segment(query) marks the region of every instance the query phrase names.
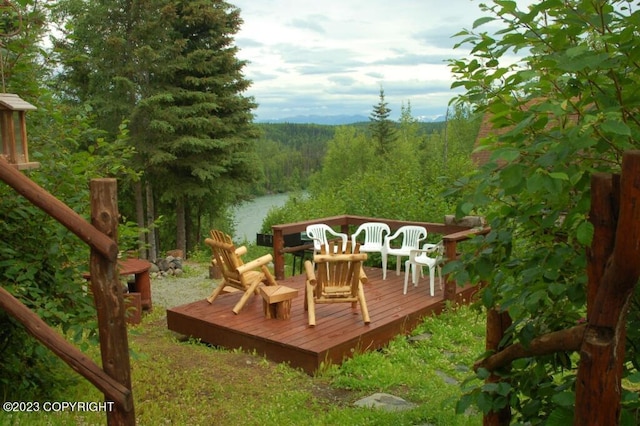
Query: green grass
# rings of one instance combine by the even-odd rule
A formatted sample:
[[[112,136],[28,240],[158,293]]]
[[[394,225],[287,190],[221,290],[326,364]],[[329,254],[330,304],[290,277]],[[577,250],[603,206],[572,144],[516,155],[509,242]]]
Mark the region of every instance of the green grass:
[[[411,341],[404,336],[398,336],[382,350],[357,354],[341,366],[330,366],[313,377],[282,364],[276,364],[254,354],[218,349],[193,341],[179,341],[176,335],[166,329],[163,309],[157,308],[144,318],[142,325],[131,328],[130,339],[133,387],[137,425],[177,424],[203,425],[220,424],[267,425],[402,425],[425,424],[453,426],[458,425],[481,425],[480,414],[455,415],[455,405],[461,393],[459,385],[472,374],[470,368],[476,356],[484,351],[484,317],[465,306],[425,320],[412,334],[429,336],[423,340]],[[105,413],[0,413],[0,425],[101,425],[106,423]],[[390,412],[353,406],[354,401],[377,392],[389,393],[403,398],[417,405],[414,409],[402,412]],[[62,401],[103,401],[103,396],[84,379],[79,379],[76,385],[66,390]],[[94,346],[88,355],[99,360],[98,350]]]

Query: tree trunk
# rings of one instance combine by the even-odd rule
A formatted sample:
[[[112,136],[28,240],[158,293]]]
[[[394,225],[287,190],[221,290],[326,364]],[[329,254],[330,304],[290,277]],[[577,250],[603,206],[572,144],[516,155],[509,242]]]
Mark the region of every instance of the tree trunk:
[[[135,201],[136,217],[137,226],[142,229],[145,228],[144,201],[142,190],[142,185],[140,181],[135,181],[133,185]],[[141,231],[138,237],[138,245],[139,257],[143,259],[148,259],[148,254],[146,248],[147,245],[145,232]]]
[[[155,209],[152,184],[147,180],[145,186],[145,190],[147,209],[147,216],[148,240],[149,245],[148,250],[148,259],[154,261],[158,259],[157,243],[155,224]]]
[[[619,198],[611,193],[607,196],[602,189],[608,184],[595,178],[597,187],[592,192],[592,205],[596,205],[605,210],[598,215],[594,214],[593,220],[616,216],[616,206],[611,204],[611,200],[620,199],[618,221],[609,225],[616,227],[615,242],[611,256],[604,258],[604,250],[600,247],[601,241],[594,238],[591,253],[593,262],[606,263],[594,299],[587,312],[587,328],[580,352],[580,360],[576,384],[576,401],[574,425],[615,425],[619,423],[620,415],[621,379],[626,333],[626,314],[629,302],[640,275],[640,186],[638,182],[640,175],[640,151],[631,151],[624,154]],[[593,225],[597,229],[608,224],[602,220]],[[595,268],[590,267],[590,278],[596,279]],[[597,253],[601,253],[603,258],[599,259],[594,258]],[[605,231],[596,235],[606,235]],[[609,240],[602,244],[610,244]],[[611,206],[612,211],[606,211]]]
[[[182,250],[183,254],[186,253],[186,210],[184,201],[184,197],[179,197],[176,201],[176,245],[178,250]]]

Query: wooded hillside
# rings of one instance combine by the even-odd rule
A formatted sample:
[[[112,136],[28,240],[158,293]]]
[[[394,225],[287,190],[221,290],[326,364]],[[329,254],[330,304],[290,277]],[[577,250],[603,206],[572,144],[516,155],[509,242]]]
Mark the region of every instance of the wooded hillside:
[[[308,188],[310,176],[321,169],[323,159],[327,150],[327,143],[334,138],[337,127],[353,127],[359,133],[368,134],[370,122],[362,122],[343,126],[291,123],[257,123],[261,136],[256,143],[256,147],[263,171],[263,178],[254,188],[253,195],[261,195],[267,193],[281,193]],[[430,122],[428,123],[418,123],[418,134],[425,137],[439,131],[444,128],[444,122]]]

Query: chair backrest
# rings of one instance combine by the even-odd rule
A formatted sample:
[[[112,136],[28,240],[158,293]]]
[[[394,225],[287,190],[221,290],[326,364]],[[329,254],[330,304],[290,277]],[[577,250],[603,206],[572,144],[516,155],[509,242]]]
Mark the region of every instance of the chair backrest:
[[[210,246],[214,258],[227,284],[240,289],[244,289],[245,287],[240,278],[237,268],[244,264],[240,256],[236,253],[236,249],[230,236],[218,230],[213,230],[209,233],[211,238],[205,240],[206,244]]]
[[[364,245],[382,245],[384,240],[384,236],[390,234],[390,229],[388,225],[384,223],[376,222],[368,222],[360,225],[352,236],[352,242],[354,245],[359,234],[364,233]]]
[[[420,242],[426,239],[427,235],[427,231],[426,228],[419,226],[403,226],[398,229],[397,234],[403,234],[402,249],[418,249],[420,246]]]
[[[362,278],[362,264],[367,258],[367,253],[359,253],[359,245],[352,246],[350,242],[347,243],[346,249],[343,253],[341,243],[335,242],[331,242],[321,248],[321,254],[313,256],[317,267],[316,274],[316,285],[314,291],[314,295],[316,299],[325,300],[331,299],[337,301],[352,302],[357,300],[361,276]]]
[[[314,249],[316,252],[320,252],[322,247],[326,247],[328,242],[326,234],[331,229],[328,225],[324,224],[313,224],[306,227],[306,233],[308,237],[313,239],[314,245]]]

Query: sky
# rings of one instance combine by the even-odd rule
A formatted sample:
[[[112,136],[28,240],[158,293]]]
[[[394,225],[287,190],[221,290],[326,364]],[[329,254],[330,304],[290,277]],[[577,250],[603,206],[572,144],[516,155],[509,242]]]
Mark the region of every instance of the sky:
[[[321,1],[299,0],[227,0],[239,8],[244,22],[236,36],[236,44],[239,48],[238,57],[249,62],[244,70],[245,76],[254,83],[245,95],[253,96],[259,105],[255,112],[257,121],[274,120],[298,116],[360,115],[368,117],[379,100],[380,89],[384,89],[385,99],[391,109],[391,119],[398,120],[402,106],[410,103],[412,116],[418,118],[444,116],[449,100],[457,94],[450,87],[454,79],[445,60],[467,56],[468,48],[452,49],[460,39],[451,37],[462,29],[471,29],[474,21],[483,15],[476,0],[325,0]]]

